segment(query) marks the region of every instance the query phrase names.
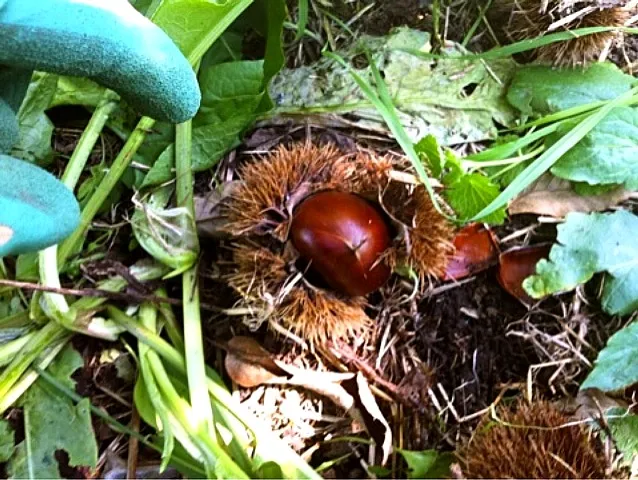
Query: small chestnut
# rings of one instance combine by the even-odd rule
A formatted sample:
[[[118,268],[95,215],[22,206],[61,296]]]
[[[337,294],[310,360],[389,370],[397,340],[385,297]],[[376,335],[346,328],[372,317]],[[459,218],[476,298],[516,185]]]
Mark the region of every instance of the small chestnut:
[[[325,191],[311,195],[294,209],[290,233],[292,243],[311,272],[316,275],[335,291],[352,296],[363,296],[381,287],[389,278],[391,270],[380,258],[381,254],[390,247],[391,241],[390,227],[380,212],[369,202],[355,194],[333,191]]]

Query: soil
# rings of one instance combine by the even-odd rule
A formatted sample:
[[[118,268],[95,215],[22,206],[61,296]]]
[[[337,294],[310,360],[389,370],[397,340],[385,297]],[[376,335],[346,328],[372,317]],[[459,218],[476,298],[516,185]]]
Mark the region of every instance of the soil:
[[[505,385],[524,381],[529,366],[539,361],[531,347],[520,339],[506,337],[508,325],[521,319],[528,310],[503,290],[495,280],[493,270],[478,275],[475,279],[425,301],[421,305],[422,320],[416,328],[421,347],[419,351],[427,362],[438,373],[437,380],[454,400],[453,404],[461,417],[484,408],[493,402]]]
[[[363,32],[373,35],[385,35],[393,28],[400,26],[408,26],[412,28],[423,30],[430,30],[432,26],[430,8],[431,1],[425,0],[400,0],[380,2],[375,2],[368,0],[357,2],[347,2],[343,0],[334,1],[333,13],[340,19],[350,19],[357,13],[370,4],[375,3],[375,7],[362,17],[361,26]]]

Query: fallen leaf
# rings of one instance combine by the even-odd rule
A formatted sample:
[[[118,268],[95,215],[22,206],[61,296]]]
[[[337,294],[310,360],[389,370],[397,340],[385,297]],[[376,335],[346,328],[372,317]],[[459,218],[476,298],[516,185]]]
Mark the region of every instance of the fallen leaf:
[[[561,218],[572,212],[581,212],[586,213],[594,211],[603,211],[629,198],[632,193],[622,188],[617,188],[611,191],[597,195],[581,195],[574,191],[571,182],[546,174],[529,187],[527,191],[512,202],[508,210],[510,215],[529,213],[533,214],[544,215]]]
[[[490,267],[497,264],[499,252],[496,239],[493,233],[486,225],[475,223],[463,227],[456,235],[453,241],[455,249],[455,253],[448,263],[444,277],[444,280],[456,280],[473,275]]]
[[[226,218],[221,211],[224,201],[236,186],[237,182],[231,181],[225,183],[221,190],[211,190],[207,195],[199,195],[194,197],[194,203],[195,219],[197,227],[197,232],[200,237],[216,239],[224,238],[228,235],[224,230],[226,223]]]
[[[385,464],[390,454],[392,447],[392,431],[387,421],[380,410],[376,401],[364,376],[359,372],[355,377],[342,383],[345,390],[353,397],[355,410],[348,412],[355,417],[359,417],[358,421],[365,427],[367,432],[381,449],[382,455],[381,465]]]
[[[599,418],[603,414],[607,414],[610,410],[617,409],[626,409],[630,406],[622,399],[616,399],[609,396],[601,390],[594,387],[581,389],[573,401],[571,406],[576,408],[572,416],[576,420],[580,421]]]
[[[351,373],[320,372],[296,367],[277,360],[255,340],[249,337],[238,336],[232,338],[225,346],[227,353],[225,361],[226,371],[233,381],[243,387],[249,388],[264,384],[292,385],[304,388],[326,397],[345,410],[348,415],[363,426],[374,440],[382,449],[383,463],[387,462],[392,446],[392,434],[391,429],[380,410],[365,378],[361,373],[355,375]]]
[[[234,382],[243,387],[249,388],[268,383],[287,374],[277,365],[269,352],[259,345],[257,341],[249,337],[235,336],[226,344],[227,354],[224,362],[225,368],[229,376]]]
[[[511,249],[499,255],[499,266],[497,278],[500,284],[506,291],[520,300],[523,304],[530,305],[534,303],[534,299],[529,296],[523,288],[523,281],[536,272],[536,264],[542,259],[548,258],[551,247],[549,243]]]

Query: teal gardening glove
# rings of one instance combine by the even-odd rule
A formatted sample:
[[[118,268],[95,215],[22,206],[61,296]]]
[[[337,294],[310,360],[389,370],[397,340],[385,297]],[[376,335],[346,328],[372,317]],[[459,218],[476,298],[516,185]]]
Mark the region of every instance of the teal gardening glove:
[[[194,72],[178,48],[162,30],[138,12],[125,0],[0,0],[0,257],[43,249],[62,240],[78,226],[79,207],[72,193],[53,176],[33,165],[2,154],[9,151],[18,139],[17,112],[24,98],[33,69],[63,75],[87,77],[116,92],[140,113],[159,120],[180,123],[192,118],[199,108],[200,92]]]

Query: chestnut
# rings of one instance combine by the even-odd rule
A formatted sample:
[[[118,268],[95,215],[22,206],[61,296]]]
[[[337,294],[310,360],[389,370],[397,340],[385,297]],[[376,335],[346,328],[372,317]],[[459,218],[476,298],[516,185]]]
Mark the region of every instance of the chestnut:
[[[290,229],[290,240],[311,273],[317,275],[328,286],[335,291],[351,296],[363,296],[381,287],[389,279],[391,272],[390,267],[380,260],[381,254],[391,246],[391,232],[387,221],[374,205],[356,194],[334,191],[324,191],[312,195],[304,200],[295,208]]]

